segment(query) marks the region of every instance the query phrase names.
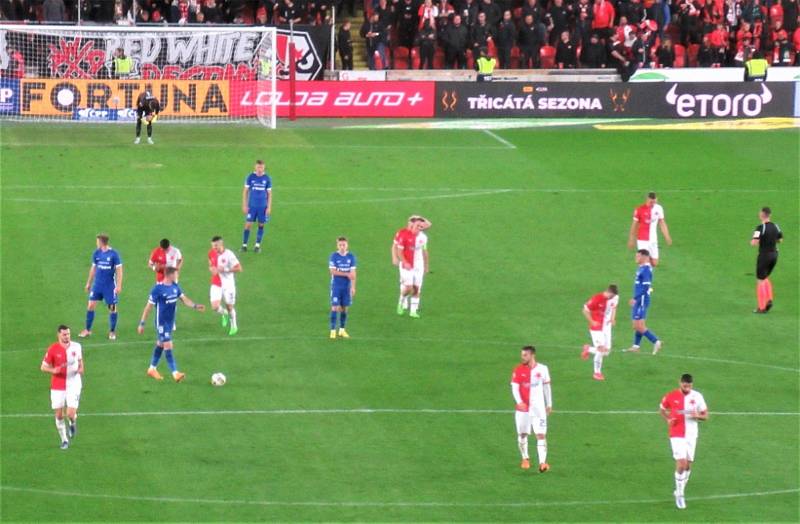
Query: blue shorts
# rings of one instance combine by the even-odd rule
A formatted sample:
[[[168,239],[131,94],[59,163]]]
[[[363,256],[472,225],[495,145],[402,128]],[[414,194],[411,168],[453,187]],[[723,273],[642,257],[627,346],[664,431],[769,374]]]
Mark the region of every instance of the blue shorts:
[[[266,207],[262,208],[257,208],[249,207],[248,212],[246,216],[246,222],[254,222],[256,221],[261,224],[265,223],[269,221],[269,217],[266,213]]]
[[[649,306],[649,300],[643,303],[640,301],[632,307],[632,320],[643,320],[647,318],[647,313]]]
[[[157,325],[156,327],[157,335],[158,343],[171,342],[173,337],[171,336],[174,325],[174,323],[170,323],[169,325]]]
[[[114,292],[115,288],[112,284],[112,286],[100,287],[92,287],[89,296],[89,300],[94,301],[99,301],[103,300],[108,305],[116,305],[118,302],[116,293]]]
[[[349,307],[352,303],[352,299],[349,286],[341,287],[337,286],[331,288],[331,306]]]

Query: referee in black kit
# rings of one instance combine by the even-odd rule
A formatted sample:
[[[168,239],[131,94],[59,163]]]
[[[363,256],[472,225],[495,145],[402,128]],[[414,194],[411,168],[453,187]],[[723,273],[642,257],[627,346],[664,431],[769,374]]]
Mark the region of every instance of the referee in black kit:
[[[139,95],[137,99],[136,116],[136,136],[134,144],[139,144],[143,117],[147,123],[147,140],[149,144],[153,144],[152,135],[152,125],[157,119],[161,109],[159,101],[147,90]]]
[[[750,244],[759,247],[756,270],[757,282],[757,295],[758,307],[753,313],[760,314],[766,314],[773,306],[773,295],[772,284],[769,277],[777,262],[778,258],[777,244],[783,240],[783,234],[779,227],[770,220],[772,210],[768,207],[763,207],[758,215],[762,223],[756,227]]]

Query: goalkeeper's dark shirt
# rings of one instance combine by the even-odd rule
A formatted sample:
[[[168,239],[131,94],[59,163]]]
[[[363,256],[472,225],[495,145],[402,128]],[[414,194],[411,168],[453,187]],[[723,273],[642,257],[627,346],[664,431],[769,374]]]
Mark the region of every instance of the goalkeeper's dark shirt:
[[[759,253],[772,253],[777,252],[777,244],[783,237],[782,232],[778,226],[770,221],[756,226],[753,237],[754,238],[759,240]]]
[[[141,93],[137,99],[137,112],[148,114],[158,114],[160,111],[160,104],[158,100],[154,97],[150,96],[148,98],[147,93]]]

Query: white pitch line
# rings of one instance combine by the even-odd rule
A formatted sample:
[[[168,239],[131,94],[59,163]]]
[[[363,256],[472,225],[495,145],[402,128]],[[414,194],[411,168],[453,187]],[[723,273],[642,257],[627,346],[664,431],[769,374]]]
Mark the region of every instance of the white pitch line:
[[[509,146],[463,145],[419,144],[376,144],[362,145],[345,143],[341,144],[275,144],[259,143],[257,144],[225,144],[229,148],[244,147],[262,149],[315,149],[390,150],[473,150],[506,150]],[[24,148],[39,147],[68,148],[78,147],[83,148],[128,148],[128,143],[80,143],[26,142],[4,143],[0,142],[0,148]],[[182,143],[178,144],[170,143],[168,144],[159,144],[167,147],[194,148],[200,148],[219,147],[219,143],[210,144],[206,143]],[[158,148],[151,147],[144,147],[142,151],[157,152]]]
[[[502,144],[509,149],[517,149],[517,146],[508,141],[489,129],[482,129],[481,131],[494,139]]]
[[[447,409],[425,408],[414,409],[396,408],[361,408],[339,409],[263,409],[241,410],[197,410],[118,412],[82,412],[80,417],[149,417],[172,416],[245,416],[260,415],[272,416],[295,415],[299,416],[312,415],[465,415],[511,415],[514,409]],[[648,410],[554,410],[553,415],[625,416],[658,415],[658,411]],[[800,412],[708,412],[714,416],[740,416],[753,417],[766,416],[795,417],[800,416]],[[52,417],[52,413],[2,413],[0,419],[23,419]]]
[[[445,508],[458,507],[491,508],[581,506],[651,504],[672,503],[673,499],[634,499],[612,500],[576,501],[506,502],[484,503],[479,502],[403,501],[278,501],[264,500],[193,498],[100,494],[10,486],[2,485],[0,491],[39,494],[53,496],[146,502],[192,504],[250,506],[325,507],[410,507],[432,508],[439,507]],[[686,501],[700,501],[772,496],[799,493],[800,489],[796,488],[778,490],[686,497]]]
[[[282,202],[281,206],[349,204],[430,200],[451,199],[487,196],[512,192],[508,189],[501,189],[470,192],[461,192],[449,194],[421,196],[395,197],[363,199],[325,200],[293,201]],[[149,201],[145,200],[129,201],[116,201],[101,199],[90,200],[72,199],[32,198],[22,197],[20,198],[1,198],[4,202],[40,203],[78,205],[135,205],[158,206],[220,206],[217,202],[175,201]],[[238,206],[238,204],[227,204],[231,207]]]

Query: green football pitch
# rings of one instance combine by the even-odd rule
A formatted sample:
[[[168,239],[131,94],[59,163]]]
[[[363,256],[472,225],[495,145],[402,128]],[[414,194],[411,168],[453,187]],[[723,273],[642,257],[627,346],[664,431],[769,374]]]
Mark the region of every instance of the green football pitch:
[[[798,312],[798,131],[608,131],[586,126],[499,130],[346,129],[331,124],[266,130],[251,125],[157,126],[154,146],[132,146],[132,126],[3,124],[0,139],[2,179],[1,516],[4,521],[278,520],[329,521],[797,521],[800,508]],[[244,253],[238,284],[239,335],[228,337],[215,313],[179,310],[174,354],[187,380],[156,382],[145,376],[155,339],[151,326],[139,337],[135,328],[154,278],[145,261],[158,240],[166,236],[184,252],[181,286],[191,299],[208,303],[208,240],[219,233],[234,250],[242,240],[241,186],[256,157],[265,159],[274,184],[273,212],[262,254]],[[38,367],[59,323],[69,324],[75,334],[83,327],[86,298],[83,289],[97,232],[108,232],[126,267],[117,341],[106,340],[107,312],[99,307],[94,336],[83,342],[86,368],[77,437],[67,451],[61,451],[50,408],[48,378]],[[675,244],[662,248],[647,325],[665,342],[660,355],[622,353],[632,339],[628,306],[636,263],[625,243],[632,213],[650,189],[658,192]],[[520,470],[509,381],[522,345],[530,343],[552,371],[554,404],[548,432],[550,473]],[[711,407],[710,421],[703,423],[685,511],[674,509],[671,451],[656,405],[687,371]],[[430,218],[430,265],[418,320],[397,316],[398,278],[389,256],[393,235],[414,212]],[[622,303],[603,383],[591,380],[591,362],[579,359],[581,345],[589,341],[581,305],[610,282],[620,283]],[[351,340],[328,340],[328,259],[338,235],[347,235],[358,260],[359,286],[348,324]],[[755,315],[755,250],[748,242],[765,204],[786,235],[773,279],[776,305],[768,315]],[[215,370],[227,374],[228,384],[216,389],[208,381]]]

